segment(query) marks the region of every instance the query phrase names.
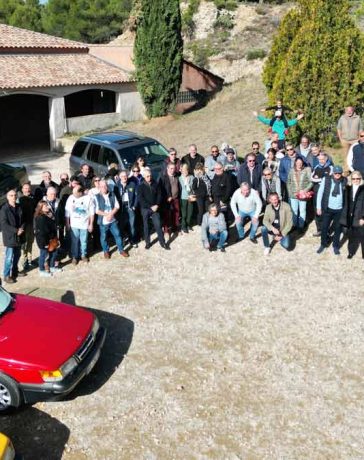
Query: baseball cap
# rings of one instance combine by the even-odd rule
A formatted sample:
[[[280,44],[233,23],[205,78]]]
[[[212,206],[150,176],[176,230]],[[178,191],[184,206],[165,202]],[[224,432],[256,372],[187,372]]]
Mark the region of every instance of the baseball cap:
[[[282,116],[282,111],[281,110],[277,110],[276,112],[275,110],[275,116],[278,117]]]
[[[226,154],[233,153],[231,154],[235,154],[234,150],[231,148],[227,148],[225,151]]]
[[[340,166],[334,166],[333,171],[334,175],[335,173],[339,173],[342,174],[343,172],[343,168]]]

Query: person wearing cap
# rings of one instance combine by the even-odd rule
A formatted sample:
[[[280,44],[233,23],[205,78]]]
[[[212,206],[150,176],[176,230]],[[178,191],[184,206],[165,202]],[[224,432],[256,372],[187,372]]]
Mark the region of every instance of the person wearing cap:
[[[364,130],[359,131],[359,140],[354,144],[350,148],[347,157],[347,165],[351,173],[355,170],[360,172],[363,177],[364,173]]]
[[[355,108],[352,106],[347,106],[345,109],[345,113],[339,118],[337,126],[337,131],[338,137],[341,143],[344,150],[345,154],[347,154],[351,146],[358,140],[359,134],[363,129],[363,124],[360,116],[355,113]]]
[[[225,155],[221,154],[217,145],[213,145],[211,148],[211,154],[206,158],[205,163],[205,169],[206,173],[210,180],[212,180],[215,174],[215,170],[214,169],[217,162],[219,162],[224,165],[225,161]]]
[[[324,177],[319,187],[316,205],[317,207],[316,212],[320,217],[322,214],[321,240],[321,244],[317,251],[318,255],[322,253],[328,245],[329,233],[329,229],[333,226],[334,231],[332,247],[335,255],[340,255],[340,243],[341,225],[340,221],[344,203],[344,196],[346,183],[346,179],[343,175],[343,170],[341,166],[334,166],[332,176],[328,175]]]
[[[278,133],[279,140],[278,145],[279,149],[284,148],[285,144],[286,134],[288,134],[288,130],[291,127],[297,125],[298,121],[302,119],[304,115],[301,112],[296,118],[292,119],[287,119],[288,129],[285,127],[285,123],[282,119],[282,111],[278,110],[275,113],[275,120],[272,126],[271,125],[271,119],[266,118],[254,111],[253,114],[259,121],[266,125],[270,126],[274,132]]]

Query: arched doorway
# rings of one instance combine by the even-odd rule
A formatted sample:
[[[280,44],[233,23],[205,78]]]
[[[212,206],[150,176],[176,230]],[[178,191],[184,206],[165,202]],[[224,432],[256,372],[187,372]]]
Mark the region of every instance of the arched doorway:
[[[46,96],[26,94],[17,94],[0,97],[0,148],[16,147],[35,148],[49,148],[50,137],[49,130],[49,100]]]

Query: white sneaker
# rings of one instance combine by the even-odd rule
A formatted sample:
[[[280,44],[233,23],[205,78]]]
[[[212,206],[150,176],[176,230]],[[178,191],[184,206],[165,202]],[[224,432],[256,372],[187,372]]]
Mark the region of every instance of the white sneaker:
[[[51,273],[58,273],[63,271],[63,269],[59,267],[51,267],[50,270]]]
[[[52,273],[48,272],[44,270],[40,270],[42,271],[39,271],[40,276],[43,277],[52,277]]]
[[[270,254],[271,250],[271,248],[269,247],[265,247],[264,250],[264,255],[267,256]]]

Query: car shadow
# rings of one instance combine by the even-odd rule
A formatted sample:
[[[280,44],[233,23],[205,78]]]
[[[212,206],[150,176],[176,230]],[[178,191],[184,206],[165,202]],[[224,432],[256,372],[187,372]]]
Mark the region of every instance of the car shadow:
[[[98,361],[91,373],[83,379],[73,392],[64,399],[69,400],[74,399],[79,396],[89,395],[101,388],[110,378],[122,362],[130,347],[133,338],[134,328],[134,322],[126,318],[116,314],[101,310],[87,307],[87,309],[96,315],[101,325],[107,329],[106,339]],[[61,301],[70,304],[75,305],[75,297],[73,291],[68,291],[62,296]]]
[[[1,431],[11,439],[18,455],[27,460],[34,460],[45,459],[62,460],[64,450],[69,438],[70,434],[68,427],[55,418],[44,412],[34,407],[27,407],[19,410],[15,413],[5,416],[1,416]]]

